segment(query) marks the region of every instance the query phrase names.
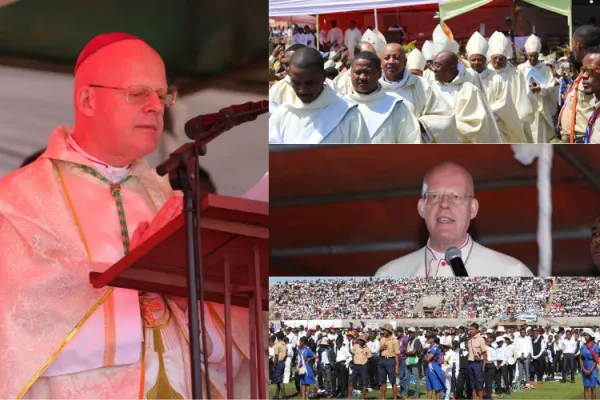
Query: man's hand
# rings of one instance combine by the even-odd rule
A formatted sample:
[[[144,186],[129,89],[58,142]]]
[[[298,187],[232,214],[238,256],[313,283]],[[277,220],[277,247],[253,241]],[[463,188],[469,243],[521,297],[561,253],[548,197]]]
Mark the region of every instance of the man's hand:
[[[183,206],[183,198],[180,196],[171,196],[165,203],[155,216],[151,222],[145,221],[140,223],[133,234],[130,245],[130,250],[132,250],[138,246],[147,239],[165,226],[182,212]]]
[[[130,250],[132,250],[138,246],[141,243],[145,233],[148,229],[150,225],[149,221],[145,221],[140,223],[139,223],[135,231],[134,232],[130,242]]]

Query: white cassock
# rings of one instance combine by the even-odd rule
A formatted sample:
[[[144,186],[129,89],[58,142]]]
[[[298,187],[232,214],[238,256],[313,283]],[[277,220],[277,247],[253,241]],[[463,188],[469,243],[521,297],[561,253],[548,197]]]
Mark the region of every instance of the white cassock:
[[[350,59],[354,59],[354,50],[360,43],[362,36],[362,32],[357,28],[352,29],[346,29],[344,37],[344,44],[349,49]]]
[[[456,124],[454,116],[454,112],[451,105],[440,96],[432,87],[429,82],[418,76],[412,74],[405,68],[402,79],[397,82],[391,82],[382,77],[379,81],[385,91],[398,94],[404,99],[404,102],[414,114],[425,131],[423,139],[424,142],[443,143],[461,143],[456,133]]]
[[[335,91],[328,85],[324,85],[324,89],[316,100],[308,104],[302,103],[299,98],[291,104],[284,104],[277,108],[269,119],[269,144],[305,144],[332,143],[339,144],[362,143],[371,143],[368,131],[355,104],[351,103],[337,95]]]
[[[435,81],[432,85],[440,94],[445,100],[453,106],[457,129],[457,134],[462,142],[467,143],[503,143],[505,142],[495,122],[493,114],[488,104],[484,93],[472,84],[462,80],[468,74],[464,71],[458,74],[452,82],[448,83],[442,83]]]
[[[481,80],[485,90],[485,94],[490,108],[494,114],[497,126],[507,143],[528,143],[528,136],[525,132],[517,111],[511,97],[509,89],[506,82],[499,77],[493,70],[486,68],[480,75]]]
[[[534,143],[549,143],[550,140],[555,137],[555,130],[553,118],[557,111],[558,106],[557,102],[558,92],[558,88],[555,84],[555,80],[549,67],[539,61],[534,67],[528,61],[519,65],[518,69],[525,78],[526,83],[531,78],[535,79],[541,89],[540,92],[535,93],[530,90],[529,85],[527,85],[527,92],[534,111],[534,119],[531,125],[532,137]]]
[[[291,85],[291,80],[288,74],[285,78],[275,83],[269,90],[269,112],[272,113],[277,109],[277,107],[283,104],[290,104],[297,100],[297,96],[294,91]]]
[[[348,97],[352,102],[355,102],[369,132],[371,143],[378,144],[390,143],[415,144],[421,143],[421,138],[419,124],[413,113],[410,110],[403,102],[403,98],[395,94],[386,92],[379,87],[376,92],[369,94],[360,94],[356,92],[352,92]]]
[[[511,277],[529,277],[533,275],[529,268],[516,259],[485,247],[475,242],[469,236],[464,244],[460,248],[467,273],[470,277],[475,276],[490,277],[494,276]],[[445,260],[445,255],[435,251],[427,245],[419,250],[389,262],[377,270],[375,277],[386,276],[407,278],[418,277],[455,277],[451,266]]]
[[[333,87],[339,94],[343,96],[347,96],[352,93],[353,89],[351,78],[351,69],[348,69],[337,76],[333,81]]]
[[[507,62],[507,65],[503,68],[499,70],[495,70],[491,65],[488,68],[492,69],[492,71],[499,75],[501,79],[505,81],[508,87],[514,104],[519,116],[519,120],[523,123],[524,131],[530,143],[533,139],[531,133],[531,124],[534,119],[534,114],[533,107],[528,95],[527,84],[524,77],[517,69]]]

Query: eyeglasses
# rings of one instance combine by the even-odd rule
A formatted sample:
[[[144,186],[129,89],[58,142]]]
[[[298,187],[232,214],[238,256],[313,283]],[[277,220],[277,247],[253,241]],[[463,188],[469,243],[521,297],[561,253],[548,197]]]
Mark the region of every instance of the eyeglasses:
[[[464,204],[468,200],[475,197],[472,195],[468,195],[462,196],[452,193],[428,192],[423,195],[423,199],[430,205],[435,205],[439,204],[445,200],[449,203],[453,205],[460,205]]]
[[[600,71],[600,68],[591,66],[587,66],[589,67],[583,67],[581,70],[582,74],[585,73],[589,76],[591,77],[595,75],[596,72]]]
[[[125,87],[116,87],[93,84],[89,84],[90,87],[118,90],[124,91],[126,94],[126,100],[132,104],[142,104],[148,102],[152,95],[152,93],[156,93],[163,104],[167,107],[171,107],[175,104],[177,97],[177,90],[173,88],[163,88],[155,90],[147,86],[137,85]]]

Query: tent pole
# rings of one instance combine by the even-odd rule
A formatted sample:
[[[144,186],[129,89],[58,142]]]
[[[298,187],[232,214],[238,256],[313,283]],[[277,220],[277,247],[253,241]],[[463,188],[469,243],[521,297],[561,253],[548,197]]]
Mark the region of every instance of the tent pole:
[[[316,17],[316,46],[318,51],[320,51],[320,33],[319,14],[317,14]]]
[[[375,25],[375,30],[376,28],[379,32],[378,25],[378,17],[377,10],[375,7],[374,11]]]

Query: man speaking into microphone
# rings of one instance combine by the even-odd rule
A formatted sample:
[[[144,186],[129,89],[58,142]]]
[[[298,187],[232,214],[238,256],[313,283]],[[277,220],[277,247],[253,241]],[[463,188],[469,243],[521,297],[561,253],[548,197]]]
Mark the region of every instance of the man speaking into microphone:
[[[474,195],[474,186],[472,176],[462,167],[454,163],[442,163],[428,172],[424,178],[422,196],[418,202],[418,213],[424,220],[429,233],[429,239],[426,246],[412,253],[389,262],[378,269],[375,276],[416,277],[488,276],[534,276],[528,267],[514,258],[487,248],[475,242],[468,233],[471,220],[477,216],[479,205]]]

